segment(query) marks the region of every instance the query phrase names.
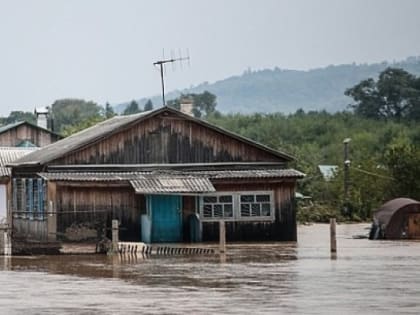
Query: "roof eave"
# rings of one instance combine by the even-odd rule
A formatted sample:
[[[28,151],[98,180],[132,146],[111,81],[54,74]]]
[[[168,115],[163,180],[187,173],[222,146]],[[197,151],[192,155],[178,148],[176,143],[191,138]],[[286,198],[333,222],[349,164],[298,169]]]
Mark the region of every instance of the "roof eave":
[[[37,161],[33,162],[31,161],[32,162],[16,163],[12,163],[6,164],[6,167],[30,167],[41,166],[41,163]]]

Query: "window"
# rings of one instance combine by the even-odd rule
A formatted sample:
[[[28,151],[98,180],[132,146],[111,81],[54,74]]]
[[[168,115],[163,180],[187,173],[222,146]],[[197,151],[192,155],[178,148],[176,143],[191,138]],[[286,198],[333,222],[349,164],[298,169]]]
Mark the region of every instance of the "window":
[[[272,208],[271,205],[271,194],[248,194],[244,195],[240,195],[240,217],[271,217]]]
[[[32,220],[34,219],[33,212],[33,196],[34,198],[33,189],[33,180],[31,179],[26,179],[26,186],[25,184],[26,190],[26,212],[25,217],[30,218],[28,219]]]
[[[27,180],[23,179],[18,178],[20,179],[13,179],[12,185],[13,199],[13,205],[14,217],[18,217],[22,218],[25,217],[26,213],[26,187],[25,183],[26,181]]]
[[[44,216],[43,210],[44,208],[44,184],[42,179],[34,179],[33,182],[33,211],[35,218],[37,218],[43,220]]]
[[[46,194],[45,183],[42,179],[30,179],[32,178],[23,179],[17,178],[19,179],[13,179],[12,183],[13,201],[13,207],[14,217],[27,218],[31,220],[35,219],[39,219],[43,220],[45,218],[44,214]]]
[[[202,196],[200,200],[200,216],[202,221],[217,221],[221,219],[229,221],[241,221],[270,220],[274,220],[274,212],[273,195],[272,191],[263,191],[261,192],[226,192]]]
[[[216,219],[223,218],[233,218],[233,197],[230,195],[219,195],[217,196],[206,196],[202,197],[202,216],[205,218],[212,218]]]

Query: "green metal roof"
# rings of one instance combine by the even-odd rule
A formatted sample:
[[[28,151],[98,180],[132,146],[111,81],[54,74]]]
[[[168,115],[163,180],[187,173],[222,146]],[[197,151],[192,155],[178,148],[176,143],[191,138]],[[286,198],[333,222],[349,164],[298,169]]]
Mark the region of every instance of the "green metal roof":
[[[21,141],[18,145],[17,143],[16,147],[29,148],[38,147],[30,141],[28,140],[25,140]]]

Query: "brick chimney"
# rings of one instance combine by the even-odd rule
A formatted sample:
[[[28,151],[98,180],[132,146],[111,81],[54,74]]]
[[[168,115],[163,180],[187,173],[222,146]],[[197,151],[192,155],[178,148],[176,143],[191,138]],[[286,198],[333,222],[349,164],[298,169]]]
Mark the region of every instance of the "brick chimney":
[[[183,97],[180,101],[180,111],[188,115],[193,116],[193,101],[191,98]]]
[[[37,120],[37,125],[42,128],[47,129],[47,125],[48,115],[49,113],[48,108],[44,107],[42,108],[37,108],[35,109],[35,113]]]

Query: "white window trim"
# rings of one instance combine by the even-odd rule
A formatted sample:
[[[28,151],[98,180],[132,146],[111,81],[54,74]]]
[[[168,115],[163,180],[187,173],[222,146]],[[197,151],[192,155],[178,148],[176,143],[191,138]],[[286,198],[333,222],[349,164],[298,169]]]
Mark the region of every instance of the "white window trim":
[[[217,222],[221,220],[229,222],[235,221],[244,222],[257,221],[261,222],[266,221],[274,221],[275,219],[274,191],[270,190],[264,191],[224,191],[200,195],[199,202],[199,211],[200,221],[205,222]],[[240,197],[243,195],[270,195],[270,216],[255,216],[243,217],[239,214],[241,213],[240,206]],[[203,198],[207,196],[223,196],[226,195],[232,196],[233,213],[233,217],[204,217],[204,203]]]

